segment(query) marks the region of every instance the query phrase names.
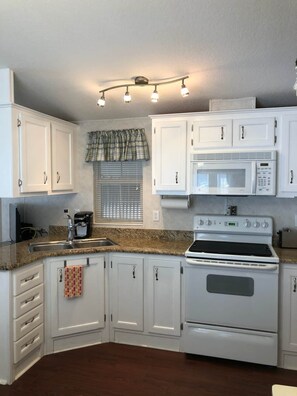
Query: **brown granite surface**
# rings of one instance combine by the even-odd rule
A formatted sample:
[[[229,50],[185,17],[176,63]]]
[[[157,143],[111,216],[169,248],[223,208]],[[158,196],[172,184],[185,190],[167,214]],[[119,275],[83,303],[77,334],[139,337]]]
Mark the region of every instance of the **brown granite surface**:
[[[170,255],[182,256],[191,243],[193,238],[193,232],[184,231],[148,230],[102,228],[97,228],[93,230],[92,237],[107,237],[118,245],[93,248],[63,250],[46,252],[38,252],[30,253],[27,245],[31,242],[65,240],[67,232],[65,227],[50,227],[50,236],[22,242],[15,244],[0,247],[0,270],[12,270],[41,259],[48,257],[90,253],[111,252],[140,253]]]
[[[64,240],[67,234],[66,228],[61,226],[57,227],[50,227],[50,235],[47,237],[38,238],[30,241],[26,241],[15,244],[0,247],[0,271],[15,269],[43,258],[50,257],[89,253],[112,252],[138,253],[184,256],[184,253],[191,243],[193,238],[193,233],[189,231],[148,230],[138,229],[96,228],[93,229],[92,237],[106,237],[118,244],[111,246],[93,248],[64,250],[45,252],[39,252],[29,253],[28,248],[28,244],[32,242]],[[297,263],[297,249],[284,249],[276,247],[275,250],[280,259],[280,263],[288,264],[293,263]]]

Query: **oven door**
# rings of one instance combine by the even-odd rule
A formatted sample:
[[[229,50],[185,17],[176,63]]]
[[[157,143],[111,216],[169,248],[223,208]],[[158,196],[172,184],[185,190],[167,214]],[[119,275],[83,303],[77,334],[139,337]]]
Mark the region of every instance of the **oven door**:
[[[252,161],[246,161],[248,162],[240,161],[235,162],[229,161],[217,161],[213,162],[192,162],[191,167],[192,165],[192,194],[219,195],[255,195],[256,191],[256,184],[255,180],[256,176],[256,164]]]
[[[249,269],[247,263],[235,263],[218,261],[218,265],[201,260],[187,259],[187,263],[185,267],[185,320],[188,322],[236,328],[256,330],[272,332],[277,332],[278,298],[278,264],[268,264],[266,266],[262,264],[254,269]]]

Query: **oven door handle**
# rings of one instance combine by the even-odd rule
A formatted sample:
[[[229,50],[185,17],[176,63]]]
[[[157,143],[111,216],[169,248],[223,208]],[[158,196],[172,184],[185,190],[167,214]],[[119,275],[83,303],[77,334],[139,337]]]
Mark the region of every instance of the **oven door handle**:
[[[186,263],[191,265],[202,266],[223,267],[225,267],[235,269],[247,269],[259,271],[274,271],[278,269],[278,264],[270,264],[264,263],[260,265],[238,264],[234,263],[222,262],[215,262],[198,261],[194,259],[186,258]]]

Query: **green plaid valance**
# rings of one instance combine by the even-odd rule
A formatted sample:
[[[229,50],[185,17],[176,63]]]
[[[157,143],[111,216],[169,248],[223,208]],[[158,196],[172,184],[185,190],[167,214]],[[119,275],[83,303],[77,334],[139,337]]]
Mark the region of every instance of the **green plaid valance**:
[[[88,132],[88,141],[86,157],[86,162],[103,161],[119,161],[150,160],[148,144],[146,138],[144,128],[140,129],[109,130],[107,131],[96,131]]]

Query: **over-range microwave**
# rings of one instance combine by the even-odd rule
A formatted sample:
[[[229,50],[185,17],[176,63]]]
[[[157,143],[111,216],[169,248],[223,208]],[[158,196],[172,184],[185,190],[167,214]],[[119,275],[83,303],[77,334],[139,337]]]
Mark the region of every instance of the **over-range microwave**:
[[[191,193],[201,195],[239,195],[246,196],[248,195],[271,196],[276,194],[276,151],[232,151],[227,152],[220,152],[196,153],[191,155]]]

